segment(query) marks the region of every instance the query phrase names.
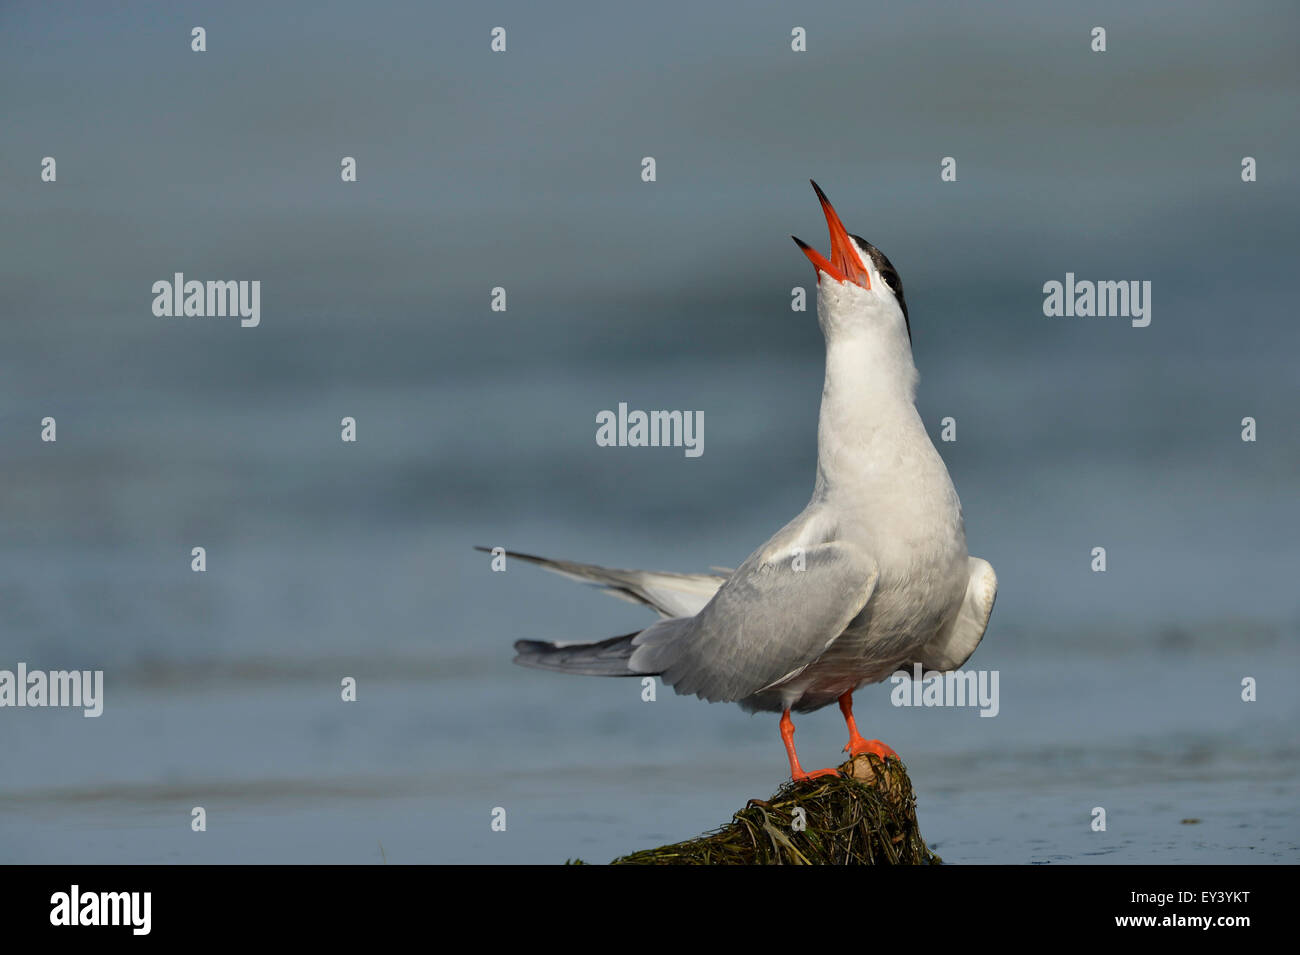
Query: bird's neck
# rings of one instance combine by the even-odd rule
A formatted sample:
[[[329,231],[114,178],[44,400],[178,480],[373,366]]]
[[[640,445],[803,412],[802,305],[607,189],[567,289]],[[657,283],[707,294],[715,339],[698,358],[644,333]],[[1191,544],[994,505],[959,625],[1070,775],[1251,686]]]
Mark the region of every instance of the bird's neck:
[[[918,378],[909,343],[900,336],[864,333],[828,339],[824,388],[818,420],[818,491],[860,483],[864,477],[887,466],[900,442],[928,439],[915,407],[915,394]]]

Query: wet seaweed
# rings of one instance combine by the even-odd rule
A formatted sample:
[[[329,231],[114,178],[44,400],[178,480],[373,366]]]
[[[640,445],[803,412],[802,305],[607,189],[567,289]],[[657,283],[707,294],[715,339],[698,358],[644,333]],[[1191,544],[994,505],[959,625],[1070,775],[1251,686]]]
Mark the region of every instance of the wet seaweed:
[[[838,775],[786,783],[768,800],[753,799],[726,824],[690,841],[638,851],[612,861],[617,865],[891,865],[942,864],[942,860],[927,847],[920,833],[915,814],[915,795],[903,764],[892,758],[885,762],[873,754],[858,756],[839,766]]]

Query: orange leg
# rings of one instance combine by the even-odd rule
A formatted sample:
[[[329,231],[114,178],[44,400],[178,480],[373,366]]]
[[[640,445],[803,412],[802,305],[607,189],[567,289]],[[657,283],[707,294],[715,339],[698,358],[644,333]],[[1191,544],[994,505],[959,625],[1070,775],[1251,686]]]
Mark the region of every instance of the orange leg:
[[[844,748],[852,757],[870,753],[879,756],[882,761],[891,758],[899,759],[897,753],[889,746],[878,740],[867,740],[862,737],[857,729],[852,710],[852,691],[846,693],[839,698],[839,704],[849,732],[849,741]]]
[[[838,771],[834,769],[824,769],[811,772],[804,772],[799,763],[793,742],[793,737],[795,729],[790,717],[790,710],[786,709],[783,713],[780,723],[780,730],[790,763],[792,781],[799,781],[829,775],[838,775]]]

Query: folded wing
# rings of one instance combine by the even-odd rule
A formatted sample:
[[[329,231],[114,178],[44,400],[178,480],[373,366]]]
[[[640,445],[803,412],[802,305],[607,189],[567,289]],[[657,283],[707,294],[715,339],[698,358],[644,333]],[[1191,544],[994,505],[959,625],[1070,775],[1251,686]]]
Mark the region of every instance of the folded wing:
[[[910,670],[914,662],[919,662],[923,669],[943,672],[959,668],[969,659],[981,641],[989,621],[997,593],[997,577],[988,561],[974,557],[968,557],[969,576],[965,597],[958,613],[949,626],[921,648],[914,661],[909,661],[905,668]]]
[[[816,660],[869,601],[879,574],[875,560],[852,544],[836,541],[813,546],[801,553],[786,551],[774,556],[759,552],[749,558],[694,617],[675,626],[656,626],[634,637],[630,668],[639,673],[657,673],[679,693],[693,694],[710,701],[737,701],[785,679]]]

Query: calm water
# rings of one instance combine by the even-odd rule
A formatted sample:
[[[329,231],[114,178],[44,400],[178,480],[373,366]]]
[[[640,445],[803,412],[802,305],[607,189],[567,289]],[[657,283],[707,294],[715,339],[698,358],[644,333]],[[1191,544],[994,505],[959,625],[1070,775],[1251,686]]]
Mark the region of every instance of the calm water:
[[[736,562],[806,496],[806,467],[760,482],[768,445],[719,421],[703,458],[686,464],[677,451],[647,451],[644,469],[622,470],[632,451],[592,451],[585,424],[565,440],[524,429],[501,443],[465,435],[447,464],[380,434],[364,461],[342,457],[325,435],[310,452],[252,439],[239,469],[208,466],[234,450],[187,445],[185,421],[163,408],[139,439],[97,466],[78,461],[53,470],[56,480],[28,491],[37,501],[112,498],[141,524],[58,524],[67,544],[31,541],[7,569],[10,654],[33,665],[104,667],[107,681],[105,716],[89,721],[75,711],[6,710],[0,842],[9,861],[560,861],[573,855],[594,861],[708,829],[782,781],[784,763],[774,719],[672,695],[642,703],[639,682],[557,676],[512,667],[509,643],[519,635],[571,638],[623,633],[646,620],[641,610],[522,564],[495,575],[472,543],[499,543],[610,562],[689,569]],[[1003,478],[995,461],[952,464],[970,516],[972,547],[998,566],[1002,589],[990,632],[970,665],[1000,671],[1000,712],[893,708],[886,686],[859,694],[860,720],[905,756],[919,792],[923,831],[947,861],[1295,861],[1300,858],[1297,770],[1296,628],[1272,553],[1258,546],[1270,507],[1285,513],[1291,501],[1221,497],[1230,455],[1209,459],[1208,473],[1172,489],[1115,463],[1073,480],[1057,457],[1034,463]],[[798,740],[807,764],[833,764],[844,733],[834,708],[801,719]],[[732,365],[707,386],[741,420],[753,412],[743,395],[778,370],[765,362]],[[1185,546],[1186,512],[1201,514],[1201,534],[1231,542],[1243,514],[1257,518],[1219,558]],[[438,501],[421,491],[420,465],[480,475]],[[440,407],[446,395],[394,391],[364,419],[401,418],[403,407]],[[814,413],[818,371],[813,362],[788,371],[798,413]],[[464,384],[472,406],[519,414],[514,390]],[[187,540],[159,529],[171,521],[210,543],[207,574],[188,571]],[[191,447],[192,459],[141,467],[147,445]],[[277,461],[315,453],[321,466],[289,485]],[[286,435],[300,427],[293,406],[250,419]],[[1087,554],[1094,539],[1111,543],[1108,573],[1090,573]],[[1259,581],[1258,610],[1217,590]],[[359,702],[339,702],[341,677],[359,679]],[[812,451],[799,426],[781,419],[771,426]],[[565,382],[532,383],[563,409]],[[209,833],[189,832],[189,810],[208,810]],[[1239,701],[1242,677],[1259,680],[1259,702]],[[1107,808],[1107,832],[1089,830],[1092,807]],[[506,808],[507,832],[490,832],[491,811]],[[1228,580],[1204,576],[1206,563],[1226,563]],[[720,476],[697,479],[683,469],[702,464]],[[494,484],[513,488],[497,505]]]
[[[674,698],[643,704],[630,680],[566,687],[562,678],[533,680],[480,653],[449,660],[437,675],[365,678],[362,700],[347,709],[333,700],[326,681],[278,678],[223,685],[140,689],[111,700],[106,716],[86,727],[75,715],[23,713],[6,765],[22,767],[23,781],[6,778],[0,834],[10,861],[555,862],[574,855],[592,862],[687,836],[724,821],[751,796],[767,796],[781,780],[783,760],[773,720]],[[893,710],[881,692],[860,694],[861,720],[902,752],[918,790],[922,831],[948,862],[1295,862],[1298,856],[1293,702],[1238,703],[1228,673],[1295,671],[1296,653],[1278,648],[1204,655],[1171,650],[1103,658],[1076,651],[1044,661],[989,647],[984,663],[1002,671],[1002,713],[982,720],[973,711]],[[809,763],[831,763],[842,740],[837,715],[824,711],[801,720],[798,739]],[[199,804],[208,810],[209,832],[189,832],[189,810]],[[1107,832],[1088,828],[1094,806],[1107,809]],[[507,809],[507,831],[489,831],[492,810]],[[1264,697],[1278,700],[1276,680],[1264,679]]]
[[[67,18],[66,5],[0,14],[0,79],[12,102],[0,139],[5,221],[0,271],[0,667],[104,669],[106,712],[0,709],[0,862],[593,862],[709,829],[784,779],[776,720],[671,695],[642,703],[639,684],[527,672],[509,664],[515,638],[599,639],[646,623],[641,610],[526,566],[493,575],[478,543],[620,566],[688,570],[735,565],[803,506],[811,489],[823,346],[811,314],[790,312],[790,288],[812,280],[788,233],[825,243],[808,175],[825,185],[846,223],[888,252],[907,284],[926,425],[956,417],[957,442],[940,444],[964,503],[971,550],[996,566],[1001,588],[990,631],[970,666],[1000,671],[1001,711],[894,709],[884,686],[859,694],[860,723],[902,753],[918,789],[923,832],[948,862],[1299,862],[1300,626],[1294,292],[1297,234],[1295,9],[1263,6],[1249,19],[1206,4],[1177,19],[1103,8],[1114,46],[1103,58],[1080,52],[1079,29],[1032,5],[929,17],[850,6],[801,15],[816,43],[803,60],[788,53],[789,9],[759,5],[747,19],[684,7],[634,15],[595,8],[572,22],[507,5],[511,52],[492,60],[479,19],[393,3],[377,13],[322,7],[311,19],[234,4],[208,23],[210,53],[188,52],[189,22],[145,8]],[[262,326],[152,316],[150,286],[174,273],[263,282]],[[1066,275],[1153,282],[1152,324],[1043,317],[1041,287]],[[704,411],[704,454],[595,446],[595,413],[618,406]],[[802,718],[797,741],[807,766],[836,762],[843,728],[834,709]],[[848,121],[824,89],[859,90],[874,122]],[[339,155],[358,156],[360,182],[338,183]],[[938,183],[938,157],[958,156],[958,182]],[[59,159],[58,184],[38,181],[39,157]],[[637,177],[647,151],[660,159],[657,183]],[[1245,153],[1259,158],[1260,181],[1239,181]],[[58,443],[36,440],[44,416],[58,419]],[[342,677],[358,679],[358,703],[339,702]],[[509,288],[508,312],[487,308],[495,285]],[[338,440],[343,416],[358,420],[356,445]],[[208,832],[190,832],[191,807],[207,809]],[[207,547],[208,571],[189,571],[193,546]],[[1240,441],[1242,417],[1258,419],[1259,441]],[[1242,678],[1258,679],[1258,702],[1240,701]],[[1088,568],[1094,546],[1107,548],[1107,573]],[[493,807],[506,808],[506,832],[489,830]],[[1108,810],[1105,833],[1088,827],[1095,806]]]

